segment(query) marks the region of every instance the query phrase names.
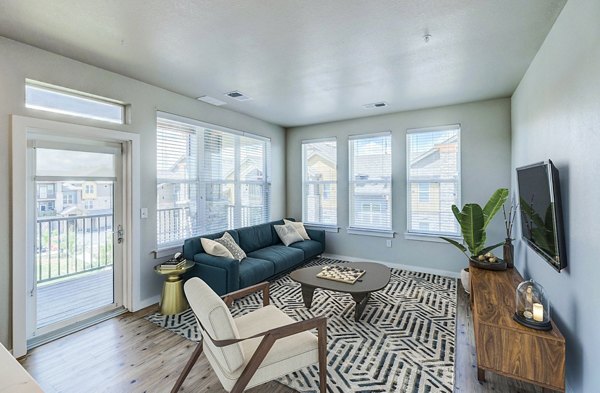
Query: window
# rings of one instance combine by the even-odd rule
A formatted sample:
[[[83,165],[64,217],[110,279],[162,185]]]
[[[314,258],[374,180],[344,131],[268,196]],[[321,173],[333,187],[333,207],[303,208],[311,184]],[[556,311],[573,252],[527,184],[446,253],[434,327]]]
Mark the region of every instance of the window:
[[[351,136],[349,142],[349,195],[350,217],[350,228],[380,231],[392,231],[392,204],[391,177],[392,171],[391,164],[391,132],[375,134]]]
[[[460,125],[447,126],[423,129],[407,130],[407,174],[408,232],[436,235],[460,236],[459,229],[451,209],[452,204],[460,205]]]
[[[81,117],[114,123],[125,124],[125,104],[118,101],[81,92],[78,92],[65,88],[31,80],[27,80],[25,88],[26,90],[25,102],[27,108]]]
[[[157,197],[158,215],[157,240],[159,248],[181,244],[185,238],[268,222],[270,216],[270,140],[250,134],[213,126],[190,119],[159,113],[157,120]]]
[[[64,193],[63,196],[63,205],[71,205],[75,203],[74,201],[75,199],[74,194],[69,192],[70,193]]]
[[[302,182],[303,204],[303,221],[307,223],[328,226],[333,226],[337,225],[337,144],[335,139],[324,139],[320,140],[308,140],[302,142],[302,161],[303,175]]]
[[[93,200],[88,200],[84,201],[84,207],[86,210],[90,210],[94,209],[94,205]]]

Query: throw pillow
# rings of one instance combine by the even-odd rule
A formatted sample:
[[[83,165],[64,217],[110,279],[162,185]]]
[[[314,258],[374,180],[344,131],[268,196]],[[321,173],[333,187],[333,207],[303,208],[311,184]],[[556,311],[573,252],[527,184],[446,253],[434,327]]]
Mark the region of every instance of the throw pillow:
[[[224,257],[234,259],[232,253],[222,244],[216,241],[209,239],[205,238],[201,238],[201,242],[202,246],[206,253],[213,256]]]
[[[283,225],[273,225],[279,237],[285,246],[288,246],[293,243],[304,240],[300,234],[296,230],[293,225],[289,224]]]
[[[303,222],[296,222],[285,219],[284,220],[284,224],[291,224],[302,237],[305,240],[310,240],[310,238],[303,224]]]
[[[226,247],[233,256],[233,258],[239,260],[237,261],[242,261],[242,259],[246,258],[246,254],[239,246],[235,241],[233,237],[227,232],[220,238],[214,240]]]

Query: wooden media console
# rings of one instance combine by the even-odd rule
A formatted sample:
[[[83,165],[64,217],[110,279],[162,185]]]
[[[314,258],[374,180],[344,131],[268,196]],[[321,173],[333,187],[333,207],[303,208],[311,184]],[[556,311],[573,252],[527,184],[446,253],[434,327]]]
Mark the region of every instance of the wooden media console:
[[[489,271],[470,266],[471,284],[471,303],[473,311],[475,341],[477,356],[478,378],[481,382],[485,381],[485,370],[538,385],[546,390],[565,391],[565,339],[553,322],[551,331],[541,331],[525,327],[513,320],[515,309],[515,288],[524,280],[516,269],[509,269],[505,271]]]

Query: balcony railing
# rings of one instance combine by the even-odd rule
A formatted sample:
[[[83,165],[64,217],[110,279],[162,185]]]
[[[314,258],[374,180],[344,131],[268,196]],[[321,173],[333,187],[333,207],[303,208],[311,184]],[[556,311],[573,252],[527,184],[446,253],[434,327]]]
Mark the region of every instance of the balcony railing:
[[[100,269],[113,265],[113,214],[101,214],[97,215],[64,217],[39,217],[35,228],[37,232],[35,257],[37,265],[37,282],[39,283]]]
[[[194,236],[196,219],[192,215],[189,207],[158,209],[158,244],[162,245],[180,243],[184,239]],[[205,220],[211,223],[205,223],[205,233],[212,233],[227,229],[256,225],[262,223],[264,218],[263,207],[259,206],[242,206],[240,211],[239,222],[236,222],[235,211],[235,205],[223,205],[224,208],[219,215],[219,207],[214,208],[212,212],[213,216]]]

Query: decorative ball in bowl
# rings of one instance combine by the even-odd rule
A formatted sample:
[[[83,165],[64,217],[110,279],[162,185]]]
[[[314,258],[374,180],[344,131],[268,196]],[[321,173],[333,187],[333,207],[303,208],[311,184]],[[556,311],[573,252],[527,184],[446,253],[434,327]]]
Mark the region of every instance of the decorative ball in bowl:
[[[507,269],[507,265],[505,261],[497,257],[493,253],[489,252],[488,253],[474,257],[470,257],[470,265],[479,268],[489,270],[501,271]]]

